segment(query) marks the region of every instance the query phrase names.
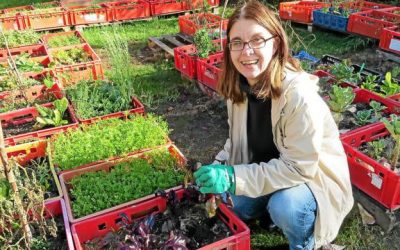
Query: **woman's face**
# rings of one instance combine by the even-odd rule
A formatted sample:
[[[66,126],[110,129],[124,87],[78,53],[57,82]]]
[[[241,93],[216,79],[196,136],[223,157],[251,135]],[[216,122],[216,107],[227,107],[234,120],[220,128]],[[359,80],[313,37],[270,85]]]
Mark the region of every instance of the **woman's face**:
[[[231,47],[240,48],[245,42],[243,50],[230,50],[231,59],[236,69],[247,79],[250,86],[253,86],[256,82],[257,77],[266,70],[274,52],[273,43],[274,39],[271,39],[265,42],[265,47],[255,49],[250,47],[248,43],[250,40],[253,47],[260,47],[264,45],[264,41],[272,37],[269,31],[257,23],[253,20],[240,18],[231,28],[229,35]]]

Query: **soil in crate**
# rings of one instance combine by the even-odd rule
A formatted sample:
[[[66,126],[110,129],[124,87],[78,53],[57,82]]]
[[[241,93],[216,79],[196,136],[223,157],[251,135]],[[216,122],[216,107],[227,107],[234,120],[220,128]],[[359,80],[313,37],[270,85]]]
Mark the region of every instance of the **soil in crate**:
[[[366,124],[360,124],[360,123],[357,119],[357,115],[356,115],[358,111],[363,111],[370,110],[372,109],[369,104],[365,103],[357,103],[352,105],[351,106],[351,107],[344,112],[343,113],[343,118],[339,123],[339,130],[342,132],[346,132],[360,127],[366,125],[376,122],[382,117],[388,117],[389,115],[388,114],[383,112],[379,112],[381,116],[380,118],[375,117],[374,113],[375,112],[371,111],[371,116],[368,123]]]
[[[204,204],[196,204],[185,200],[177,204],[174,209],[168,209],[163,213],[149,216],[139,221],[123,226],[116,232],[110,232],[102,239],[97,238],[85,244],[85,249],[116,249],[121,243],[126,246],[132,246],[139,243],[145,242],[145,238],[139,235],[139,230],[144,228],[144,224],[154,220],[154,225],[150,228],[149,237],[150,246],[146,249],[176,249],[185,246],[189,249],[197,249],[228,237],[232,235],[228,227],[216,216],[209,218]],[[136,245],[140,248],[145,245]]]
[[[4,138],[8,138],[9,137],[18,135],[31,132],[38,131],[34,129],[34,126],[36,122],[35,120],[22,124],[18,125],[11,125],[6,128],[3,127]],[[63,117],[63,119],[67,120],[69,124],[73,122],[68,112],[66,111]],[[52,127],[44,127],[39,130],[41,130],[49,128],[54,128]]]

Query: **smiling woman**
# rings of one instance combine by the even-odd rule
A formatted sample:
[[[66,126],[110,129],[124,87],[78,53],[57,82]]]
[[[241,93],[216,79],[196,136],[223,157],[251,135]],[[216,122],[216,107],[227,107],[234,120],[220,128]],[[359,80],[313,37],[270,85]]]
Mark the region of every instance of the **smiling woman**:
[[[223,193],[227,191],[231,193],[235,213],[243,220],[260,219],[261,224],[272,223],[281,228],[288,240],[290,249],[303,249],[308,250],[328,245],[335,239],[344,218],[352,208],[353,202],[352,192],[346,156],[339,138],[339,133],[328,107],[318,94],[317,87],[318,78],[303,71],[296,60],[290,56],[287,37],[274,12],[257,1],[251,0],[237,8],[230,18],[227,29],[228,42],[224,50],[224,64],[218,88],[221,95],[227,99],[229,136],[223,150],[217,155],[214,164],[201,167],[194,175],[202,193]]]

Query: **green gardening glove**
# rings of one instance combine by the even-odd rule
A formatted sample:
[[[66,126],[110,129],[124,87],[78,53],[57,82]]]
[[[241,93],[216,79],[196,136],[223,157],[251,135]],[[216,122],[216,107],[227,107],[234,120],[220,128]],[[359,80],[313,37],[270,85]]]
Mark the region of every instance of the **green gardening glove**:
[[[205,165],[195,172],[194,171],[194,175],[196,182],[200,187],[200,192],[205,193],[211,193],[216,194],[223,193],[227,191],[234,193],[235,191],[235,184],[234,169],[232,166],[220,165],[214,164],[216,165]]]

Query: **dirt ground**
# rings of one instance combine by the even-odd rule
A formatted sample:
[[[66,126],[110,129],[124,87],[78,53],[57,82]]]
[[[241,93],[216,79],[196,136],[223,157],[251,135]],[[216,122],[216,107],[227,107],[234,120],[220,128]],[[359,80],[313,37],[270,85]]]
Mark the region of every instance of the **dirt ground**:
[[[222,149],[228,135],[227,115],[225,103],[221,100],[215,100],[204,94],[195,83],[187,81],[183,79],[183,83],[179,90],[180,94],[178,101],[160,105],[154,112],[165,117],[172,131],[170,137],[188,159],[198,161],[204,164],[208,164],[212,162],[215,155]],[[366,62],[366,66],[372,69],[379,70],[389,70],[396,66],[400,66],[400,64],[389,61],[385,61],[383,57],[378,55],[375,48],[368,48],[366,50],[348,55],[351,59],[353,63],[359,63]],[[375,230],[377,238],[382,239],[383,243],[388,246],[388,249],[400,249],[400,228],[399,226],[390,233],[386,234],[379,230]]]

